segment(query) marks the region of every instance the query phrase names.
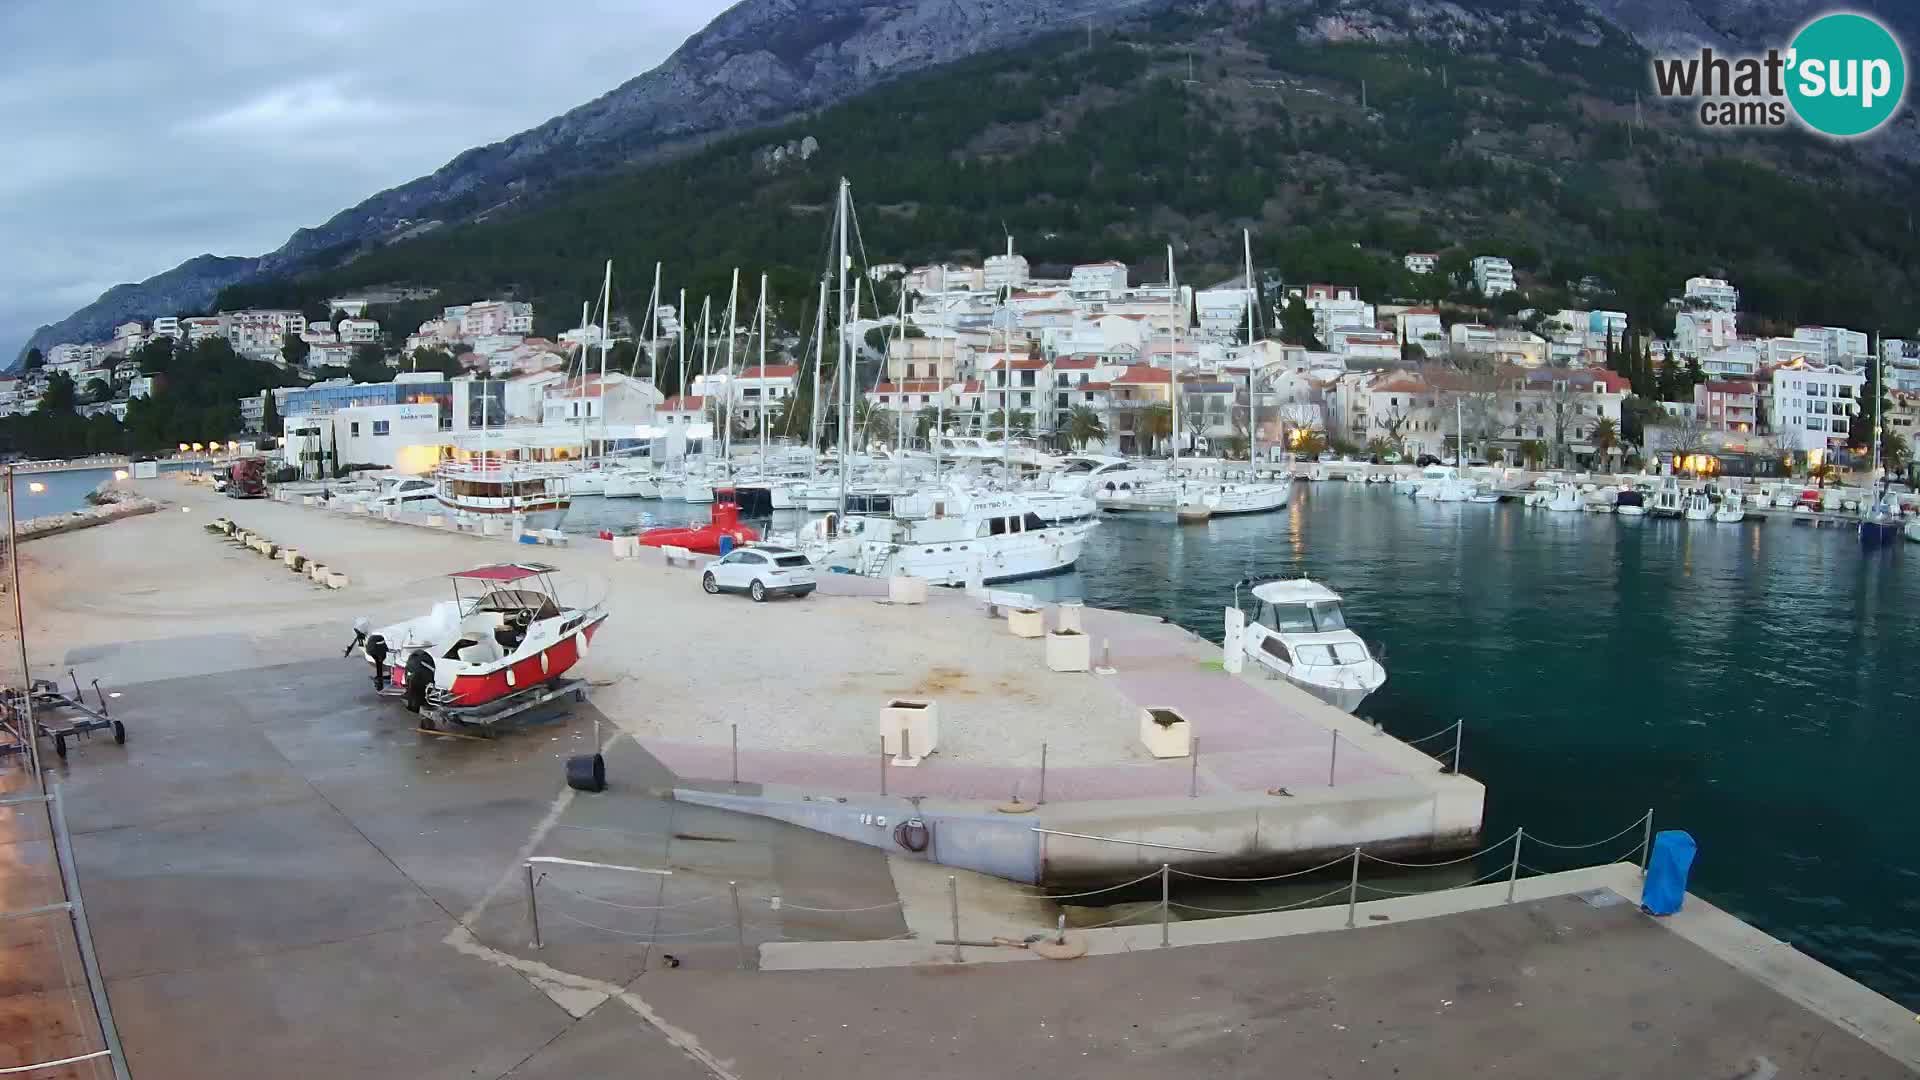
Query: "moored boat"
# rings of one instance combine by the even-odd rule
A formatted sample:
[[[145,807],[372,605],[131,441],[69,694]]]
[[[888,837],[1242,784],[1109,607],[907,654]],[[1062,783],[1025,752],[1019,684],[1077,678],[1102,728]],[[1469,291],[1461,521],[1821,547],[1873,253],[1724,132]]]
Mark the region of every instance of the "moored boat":
[[[518,521],[523,529],[530,531],[558,528],[571,506],[567,472],[548,466],[525,464],[491,458],[441,464],[435,475],[435,498],[440,507],[457,515]]]
[[[1252,594],[1258,604],[1255,615],[1242,629],[1241,644],[1247,657],[1335,707],[1351,712],[1386,681],[1386,671],[1363,642],[1346,624],[1339,596],[1324,586],[1303,578],[1267,582],[1255,587]]]

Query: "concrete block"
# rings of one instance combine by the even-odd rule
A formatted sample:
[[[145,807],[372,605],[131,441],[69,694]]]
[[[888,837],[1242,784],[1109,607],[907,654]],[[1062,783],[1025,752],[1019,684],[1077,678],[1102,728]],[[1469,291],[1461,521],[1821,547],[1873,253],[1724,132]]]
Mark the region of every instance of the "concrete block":
[[[939,735],[939,709],[936,701],[916,699],[891,699],[880,710],[879,723],[883,753],[900,756],[909,751],[915,757],[925,756],[937,750]]]
[[[1058,604],[1056,612],[1056,629],[1062,631],[1083,631],[1084,603],[1077,601],[1064,601]]]
[[[1046,662],[1049,669],[1056,672],[1088,672],[1091,666],[1091,638],[1078,630],[1058,630],[1048,634],[1046,640]]]
[[[317,583],[324,583],[325,577],[329,571],[325,564],[315,563],[311,563],[308,567],[308,575],[310,579]]]
[[[1009,611],[1007,617],[1010,631],[1017,637],[1037,639],[1043,637],[1046,632],[1044,614],[1037,608],[1016,608]]]
[[[1167,707],[1145,707],[1140,710],[1140,739],[1150,754],[1157,758],[1176,758],[1189,756],[1191,749],[1191,726],[1187,719],[1175,709]]]
[[[888,579],[888,596],[890,604],[915,605],[924,604],[927,599],[928,587],[926,579],[907,575],[896,575]]]
[[[325,583],[330,589],[338,589],[345,588],[349,583],[349,577],[342,573],[330,571],[326,574]]]

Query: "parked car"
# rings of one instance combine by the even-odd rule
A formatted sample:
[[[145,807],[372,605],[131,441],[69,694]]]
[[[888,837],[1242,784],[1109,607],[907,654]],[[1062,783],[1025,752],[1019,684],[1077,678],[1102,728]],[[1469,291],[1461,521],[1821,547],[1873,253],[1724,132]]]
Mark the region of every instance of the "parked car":
[[[770,595],[783,594],[804,596],[813,592],[817,585],[817,572],[805,555],[790,548],[770,545],[753,545],[737,549],[706,564],[702,578],[702,587],[709,595],[725,591],[746,593],[757,602],[764,602]]]

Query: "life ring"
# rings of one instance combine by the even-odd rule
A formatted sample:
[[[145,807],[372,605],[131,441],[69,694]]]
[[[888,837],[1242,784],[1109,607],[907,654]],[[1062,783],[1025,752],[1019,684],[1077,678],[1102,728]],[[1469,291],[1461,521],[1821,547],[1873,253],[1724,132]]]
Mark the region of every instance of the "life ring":
[[[895,842],[904,849],[916,853],[924,852],[929,846],[932,831],[921,818],[913,817],[900,823],[895,829],[893,835]]]

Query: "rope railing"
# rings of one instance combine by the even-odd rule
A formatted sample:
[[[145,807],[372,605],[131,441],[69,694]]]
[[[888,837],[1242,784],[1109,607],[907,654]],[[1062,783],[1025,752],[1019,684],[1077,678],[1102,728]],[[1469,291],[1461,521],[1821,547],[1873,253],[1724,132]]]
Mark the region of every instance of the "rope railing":
[[[1169,864],[1116,885],[1070,893],[1018,892],[1022,897],[1063,903],[1118,893],[1157,880],[1161,883],[1159,903],[1142,905],[1107,921],[1073,928],[1086,931],[1133,925],[1158,914],[1163,948],[1169,945],[1174,911],[1209,917],[1264,915],[1327,906],[1345,896],[1347,928],[1356,927],[1361,896],[1396,899],[1424,896],[1487,885],[1503,878],[1507,881],[1506,903],[1515,902],[1519,877],[1553,874],[1522,859],[1528,842],[1555,852],[1590,851],[1613,844],[1639,830],[1642,837],[1618,857],[1599,865],[1639,859],[1643,875],[1652,849],[1652,810],[1605,839],[1581,844],[1563,844],[1529,836],[1524,828],[1474,852],[1441,861],[1409,862],[1372,854],[1357,846],[1339,858],[1287,873],[1244,877],[1215,875],[1175,869]],[[855,906],[821,906],[796,903],[779,894],[742,895],[737,882],[728,882],[728,893],[654,905],[628,904],[555,883],[549,887],[586,902],[621,910],[657,913],[729,905],[732,919],[691,930],[630,930],[587,919],[557,907],[554,912],[561,920],[584,928],[637,941],[683,941],[717,937],[731,930],[741,968],[748,969],[748,933],[758,941],[812,941],[814,937],[787,938],[780,925],[748,920],[748,908],[757,914],[789,912],[828,916],[853,916],[898,910],[905,921],[908,913],[905,899]],[[1312,897],[1256,907],[1224,907],[1173,900],[1172,883],[1175,878],[1228,885],[1261,885],[1304,878],[1343,867],[1347,870],[1347,883]],[[1470,864],[1495,854],[1499,864],[1467,881],[1425,889],[1403,889],[1361,880],[1366,865],[1389,867],[1406,875]],[[668,875],[668,871],[533,856],[526,861],[526,883],[533,948],[541,947],[537,888],[548,876],[534,873],[535,862],[549,867]],[[955,962],[962,962],[961,946],[987,947],[989,942],[963,939],[957,877],[948,876],[950,935],[937,943],[952,946]],[[895,941],[922,937],[911,927],[904,932],[868,940]],[[1008,940],[995,936],[990,944],[1006,945]],[[1059,929],[1047,933],[1065,932],[1064,914]]]

